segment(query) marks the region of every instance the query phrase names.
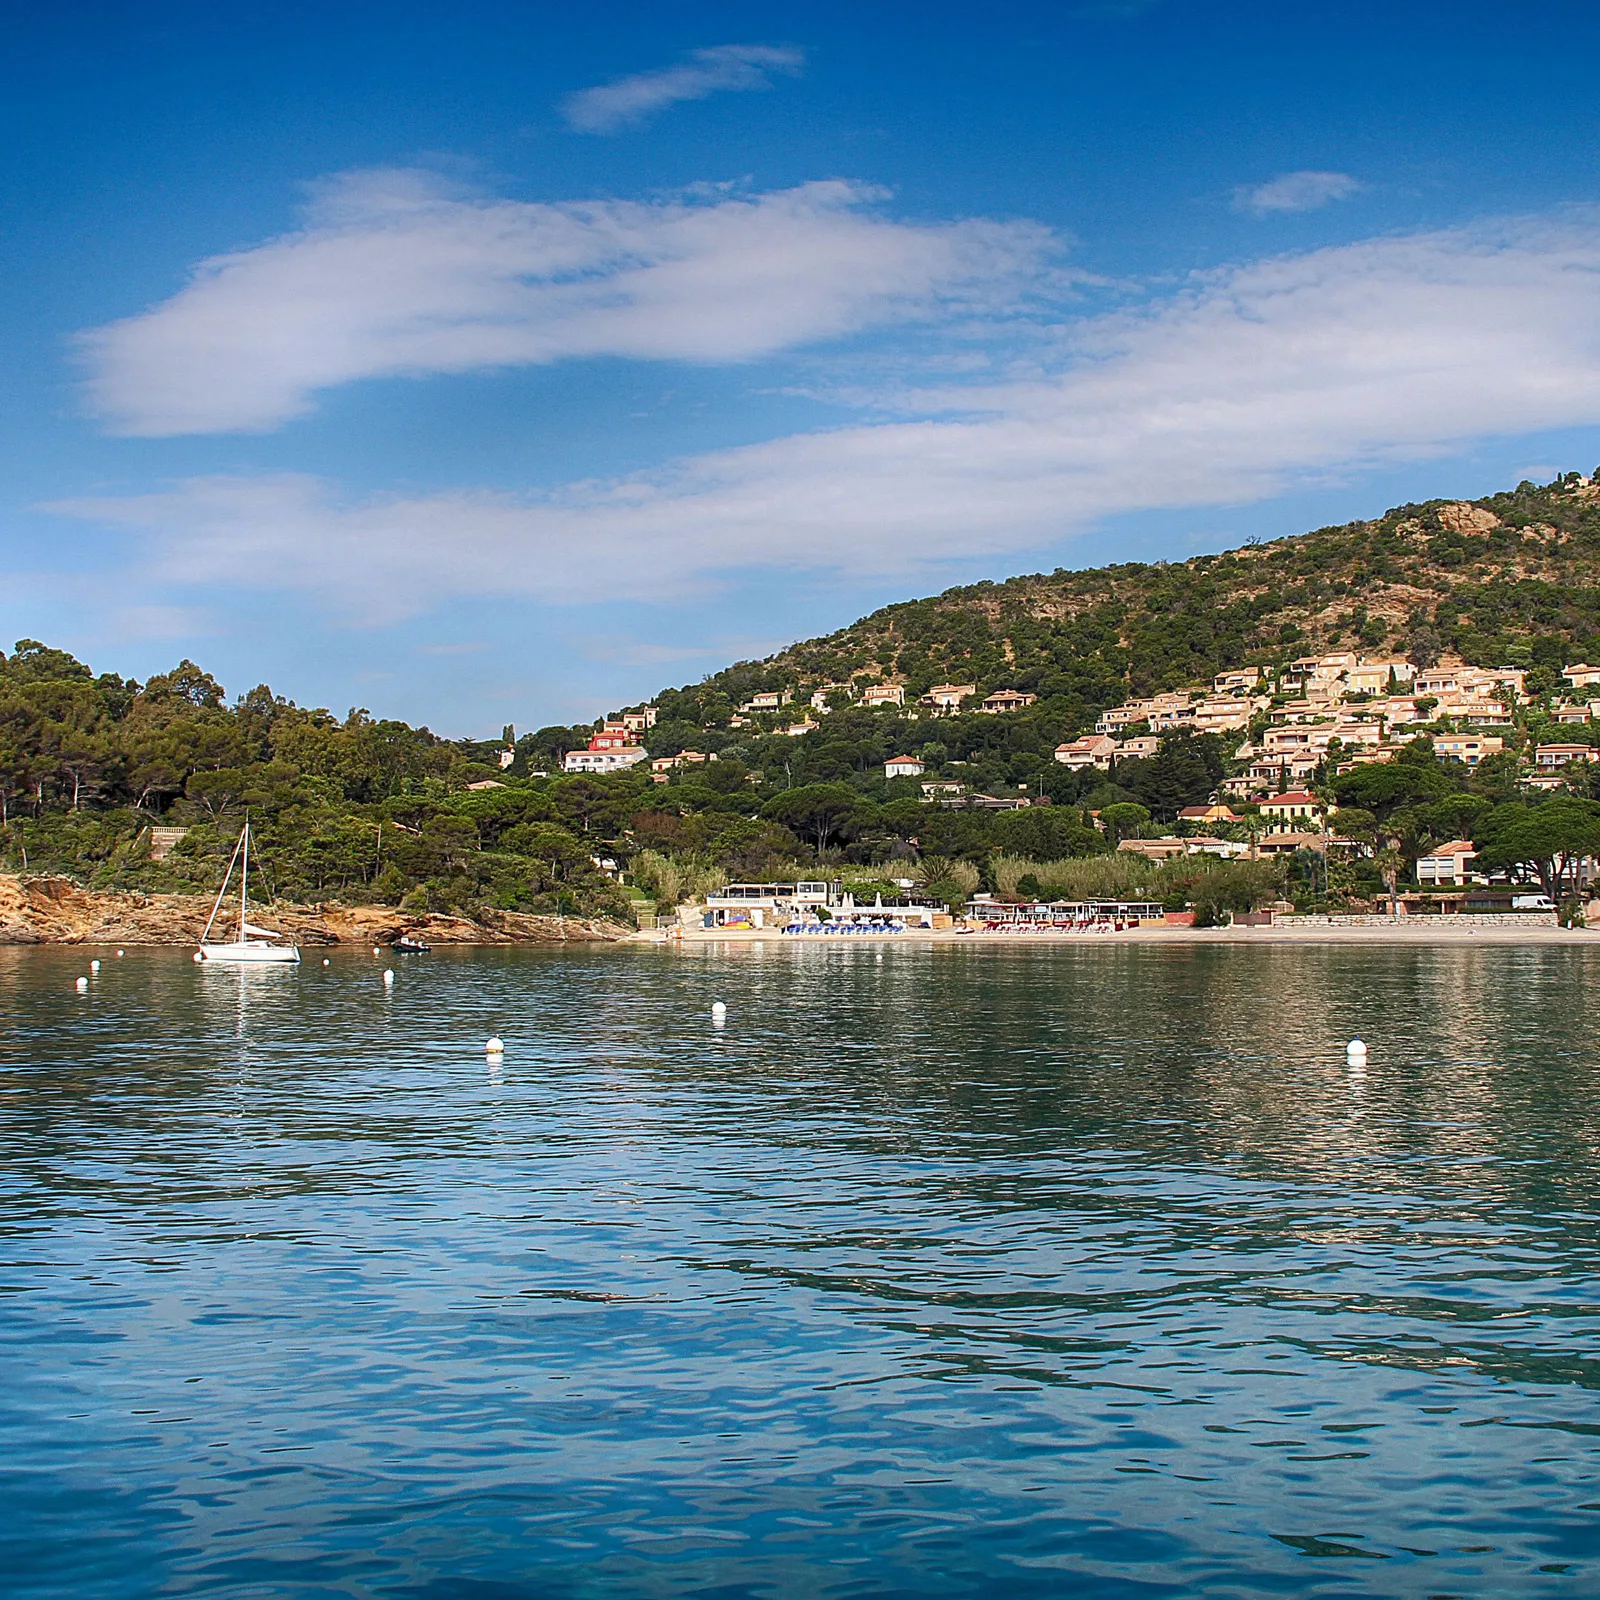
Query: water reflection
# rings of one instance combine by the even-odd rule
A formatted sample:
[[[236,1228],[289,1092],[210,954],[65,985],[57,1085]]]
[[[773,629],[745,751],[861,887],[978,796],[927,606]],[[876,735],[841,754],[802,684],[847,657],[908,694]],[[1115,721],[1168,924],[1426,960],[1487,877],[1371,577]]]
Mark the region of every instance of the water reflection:
[[[78,952],[0,952],[7,1282],[0,1323],[17,1396],[0,1434],[28,1530],[12,1550],[22,1592],[765,1593],[1179,1593],[1500,1594],[1593,1588],[1597,1042],[1582,996],[1592,957],[1578,949],[790,947],[443,953],[380,982],[381,961],[340,953],[327,968],[210,971],[137,950],[73,995]],[[1356,1033],[1372,1047],[1360,1072],[1343,1053]]]

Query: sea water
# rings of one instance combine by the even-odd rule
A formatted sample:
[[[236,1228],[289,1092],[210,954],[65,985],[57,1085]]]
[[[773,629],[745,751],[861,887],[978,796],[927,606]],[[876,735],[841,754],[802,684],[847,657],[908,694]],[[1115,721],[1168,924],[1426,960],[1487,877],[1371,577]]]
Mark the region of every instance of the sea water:
[[[0,951],[0,1587],[10,1596],[402,1597],[439,1600],[644,1596],[1587,1596],[1600,1593],[1599,1024],[1585,997],[1597,956],[1586,949],[1130,946],[1107,939],[1019,948],[803,945],[444,952],[403,962],[342,953],[289,971],[194,968],[185,952]],[[1353,1067],[1343,1044],[1359,1033],[1371,1055]]]

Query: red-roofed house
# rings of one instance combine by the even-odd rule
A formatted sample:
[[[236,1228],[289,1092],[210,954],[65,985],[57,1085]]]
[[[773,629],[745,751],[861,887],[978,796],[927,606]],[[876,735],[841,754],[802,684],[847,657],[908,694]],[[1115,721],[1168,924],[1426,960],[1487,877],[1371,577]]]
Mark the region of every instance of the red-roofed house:
[[[1271,797],[1261,803],[1260,810],[1262,814],[1284,824],[1297,823],[1320,826],[1325,816],[1325,807],[1317,797],[1303,790],[1292,790]]]
[[[884,763],[885,778],[920,777],[925,770],[925,763],[917,758],[909,756],[897,756]]]

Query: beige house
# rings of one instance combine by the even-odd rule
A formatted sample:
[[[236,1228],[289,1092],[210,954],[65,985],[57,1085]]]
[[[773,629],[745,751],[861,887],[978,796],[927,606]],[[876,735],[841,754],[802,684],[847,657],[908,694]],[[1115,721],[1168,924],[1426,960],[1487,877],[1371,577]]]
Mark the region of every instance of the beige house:
[[[1447,717],[1464,721],[1476,726],[1510,726],[1513,721],[1510,711],[1502,702],[1470,693],[1457,693],[1443,698],[1433,713],[1434,717]]]
[[[1148,734],[1125,739],[1116,744],[1115,755],[1117,759],[1149,758],[1156,754],[1160,745],[1160,735]]]
[[[1464,884],[1470,881],[1469,868],[1477,853],[1471,841],[1455,840],[1437,847],[1427,855],[1419,857],[1417,864],[1417,879],[1419,884]]]
[[[1218,695],[1197,702],[1192,709],[1192,725],[1197,733],[1221,733],[1245,730],[1257,710],[1264,708],[1270,702],[1264,697],[1255,697]]]
[[[1434,747],[1436,755],[1458,760],[1469,766],[1474,766],[1487,756],[1502,753],[1505,741],[1496,736],[1474,735],[1442,735],[1435,738]]]
[[[904,705],[905,695],[904,685],[899,684],[881,684],[866,688],[861,695],[862,704],[873,707],[891,705],[899,707]]]
[[[1415,677],[1416,669],[1409,661],[1397,658],[1358,661],[1343,673],[1342,686],[1344,692],[1358,694],[1363,693],[1380,694],[1387,691],[1392,680],[1396,685],[1408,683]]]
[[[959,709],[964,699],[976,693],[976,684],[941,684],[932,686],[919,700],[920,705],[931,708],[938,712],[945,712]]]
[[[1260,806],[1261,813],[1279,823],[1285,824],[1298,823],[1322,826],[1326,812],[1324,805],[1314,794],[1301,790],[1291,790],[1265,799]]]
[[[1251,666],[1218,674],[1213,678],[1213,689],[1217,695],[1235,695],[1243,693],[1254,688],[1260,680],[1262,675],[1258,667]]]
[[[1138,722],[1149,722],[1154,728],[1159,720],[1166,719],[1170,724],[1178,711],[1191,705],[1194,697],[1190,692],[1171,691],[1146,699],[1132,700],[1101,714],[1094,727],[1097,733],[1113,733]]]
[[[1054,752],[1055,761],[1073,770],[1090,768],[1108,771],[1118,750],[1117,742],[1105,735],[1090,735],[1059,745]]]
[[[687,766],[718,760],[716,753],[708,754],[686,750],[676,755],[654,758],[650,763],[652,772],[658,773],[666,772]]]
[[[1587,744],[1548,743],[1537,745],[1535,753],[1536,766],[1544,770],[1552,770],[1575,761],[1589,761],[1593,754],[1592,747]]]
[[[746,702],[740,705],[738,710],[743,714],[777,711],[791,700],[793,694],[788,690],[765,692],[754,695]]]
[[[1185,822],[1216,823],[1235,823],[1241,820],[1228,806],[1220,804],[1187,806],[1178,813],[1178,820]]]
[[[1006,689],[999,690],[988,696],[982,701],[981,710],[987,713],[1002,713],[1018,711],[1036,703],[1037,695],[1023,691]]]
[[[1590,666],[1585,662],[1563,668],[1563,675],[1574,688],[1588,687],[1600,683],[1600,667]]]
[[[640,733],[655,727],[657,722],[657,709],[653,706],[648,706],[641,709],[623,712],[620,719],[624,727],[633,733]]]

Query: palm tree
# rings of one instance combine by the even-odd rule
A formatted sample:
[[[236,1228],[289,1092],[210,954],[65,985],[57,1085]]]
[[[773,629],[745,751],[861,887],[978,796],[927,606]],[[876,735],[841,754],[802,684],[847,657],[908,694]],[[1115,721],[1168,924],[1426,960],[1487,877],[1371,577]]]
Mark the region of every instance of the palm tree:
[[[1405,865],[1405,859],[1394,846],[1397,841],[1391,840],[1389,846],[1378,853],[1374,859],[1389,897],[1389,913],[1392,917],[1396,912],[1396,894],[1398,877]]]

